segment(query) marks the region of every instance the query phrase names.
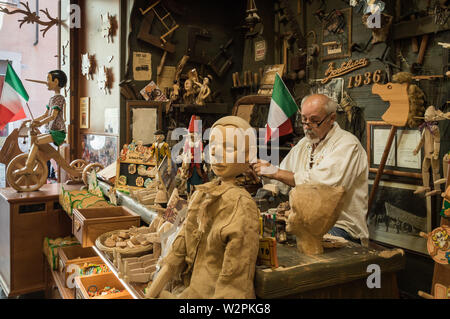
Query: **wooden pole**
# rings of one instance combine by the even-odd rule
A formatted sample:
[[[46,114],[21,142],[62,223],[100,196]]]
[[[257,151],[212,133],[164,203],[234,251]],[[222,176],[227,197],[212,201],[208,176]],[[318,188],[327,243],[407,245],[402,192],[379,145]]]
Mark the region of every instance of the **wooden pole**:
[[[390,132],[381,160],[380,165],[378,169],[376,177],[374,181],[369,199],[368,207],[368,211],[367,218],[368,218],[372,203],[375,197],[375,196],[379,182],[383,173],[384,169],[390,149],[391,149],[392,143],[397,130],[397,126],[392,126]]]

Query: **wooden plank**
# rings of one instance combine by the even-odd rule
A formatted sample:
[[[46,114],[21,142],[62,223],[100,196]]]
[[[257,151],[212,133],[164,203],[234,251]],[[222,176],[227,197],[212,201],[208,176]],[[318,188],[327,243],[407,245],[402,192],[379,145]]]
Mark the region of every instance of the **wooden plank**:
[[[280,267],[274,270],[257,268],[255,276],[255,291],[257,296],[261,298],[281,298],[294,295],[321,288],[334,286],[366,278],[368,277],[367,266],[371,264],[378,264],[381,269],[381,273],[392,273],[404,268],[405,262],[405,258],[401,251],[386,258],[381,256],[379,251],[363,247],[349,242],[346,247],[330,249],[325,249],[325,253],[321,255],[311,256],[300,254],[295,247],[288,247],[284,245],[278,245],[277,249]]]
[[[443,25],[439,25],[435,24],[434,20],[434,16],[428,16],[422,18],[411,21],[407,21],[398,23],[393,25],[391,30],[392,34],[392,39],[397,40],[419,36],[426,34],[435,33],[450,30],[450,19]]]

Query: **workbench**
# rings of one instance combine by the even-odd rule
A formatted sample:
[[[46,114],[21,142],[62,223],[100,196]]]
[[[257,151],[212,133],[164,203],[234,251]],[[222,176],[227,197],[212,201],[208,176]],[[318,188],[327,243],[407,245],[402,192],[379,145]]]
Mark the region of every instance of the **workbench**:
[[[280,298],[346,298],[399,298],[396,272],[404,268],[405,264],[404,252],[400,249],[388,250],[378,250],[366,248],[348,241],[345,247],[335,248],[325,248],[324,253],[320,255],[310,256],[299,253],[296,246],[277,244],[277,251],[279,267],[274,269],[258,266],[255,275],[255,291],[257,298],[269,299]],[[380,288],[370,288],[367,285],[368,278],[374,271],[368,271],[368,267],[372,263],[380,266],[381,273]]]

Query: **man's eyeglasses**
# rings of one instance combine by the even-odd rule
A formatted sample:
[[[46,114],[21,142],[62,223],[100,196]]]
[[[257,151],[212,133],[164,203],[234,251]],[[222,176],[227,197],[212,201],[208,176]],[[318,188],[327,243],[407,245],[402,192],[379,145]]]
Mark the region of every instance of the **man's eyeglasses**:
[[[328,117],[331,113],[329,113],[319,122],[305,122],[303,118],[301,120],[301,124],[305,126],[307,125],[307,126],[315,128],[321,127],[319,126],[322,125],[322,124]]]

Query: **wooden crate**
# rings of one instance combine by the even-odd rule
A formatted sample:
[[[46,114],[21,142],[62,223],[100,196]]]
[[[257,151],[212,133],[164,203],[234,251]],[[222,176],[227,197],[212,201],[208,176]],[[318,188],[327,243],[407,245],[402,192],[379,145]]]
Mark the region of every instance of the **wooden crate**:
[[[75,279],[77,290],[76,295],[76,299],[133,299],[129,293],[113,273],[103,273],[99,274],[80,277],[76,277]],[[89,287],[94,285],[100,290],[107,286],[118,289],[123,291],[114,294],[103,296],[90,297],[87,291]]]
[[[59,261],[58,270],[61,276],[64,281],[64,284],[67,288],[67,280],[70,275],[74,273],[76,267],[75,267],[69,265],[77,265],[81,266],[86,263],[103,264],[102,260],[91,247],[84,248],[78,245],[76,246],[59,247]]]
[[[133,226],[140,227],[140,216],[124,206],[113,206],[115,207],[74,209],[72,231],[74,235],[79,241],[82,247],[91,247],[95,245],[95,241],[100,235],[110,231],[124,229],[128,229]]]

